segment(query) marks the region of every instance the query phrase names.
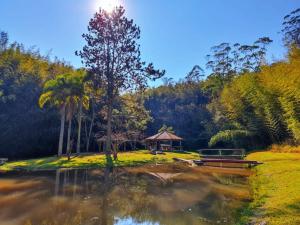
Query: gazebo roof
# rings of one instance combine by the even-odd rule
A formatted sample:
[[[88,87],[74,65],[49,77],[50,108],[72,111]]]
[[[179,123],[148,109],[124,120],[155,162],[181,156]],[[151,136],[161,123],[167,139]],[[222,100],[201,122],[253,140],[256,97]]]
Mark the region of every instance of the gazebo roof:
[[[147,141],[179,141],[183,140],[182,138],[175,135],[169,132],[165,131],[163,132],[161,132],[155,135],[145,139]]]

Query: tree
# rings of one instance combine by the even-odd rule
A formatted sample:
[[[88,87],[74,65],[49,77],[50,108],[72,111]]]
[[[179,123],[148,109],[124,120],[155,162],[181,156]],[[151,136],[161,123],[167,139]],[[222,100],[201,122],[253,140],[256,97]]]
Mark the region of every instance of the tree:
[[[75,112],[77,104],[78,104],[78,99],[76,99],[72,94],[74,93],[70,93],[70,95],[66,97],[65,101],[66,107],[66,119],[68,123],[67,138],[67,143],[66,152],[68,156],[70,155],[73,142],[73,140],[71,145],[71,140],[72,122],[73,116]]]
[[[266,63],[265,54],[266,56],[267,46],[274,41],[267,37],[262,37],[257,40],[251,45],[240,45],[238,44],[234,45],[239,47],[236,49],[234,54],[238,56],[235,61],[234,60],[235,64],[236,72],[238,73],[255,72],[259,72],[262,65]]]
[[[267,37],[261,37],[252,44],[242,44],[237,43],[232,46],[228,43],[222,43],[218,45],[211,48],[212,54],[206,56],[208,60],[206,67],[212,71],[212,76],[218,76],[222,78],[230,81],[234,76],[241,73],[250,72],[259,72],[261,65],[265,63],[265,58],[267,47],[273,41]]]
[[[78,116],[77,120],[78,124],[77,143],[76,149],[76,153],[80,154],[81,137],[82,117],[83,112],[83,108],[87,110],[88,109],[90,104],[89,105],[90,98],[89,94],[87,92],[87,84],[86,80],[87,78],[87,74],[85,70],[81,69],[82,70],[78,70],[73,79],[75,80],[76,93],[75,91],[73,97],[77,100]]]
[[[289,14],[284,17],[283,26],[283,27],[282,31],[284,36],[283,39],[284,42],[288,47],[294,44],[298,47],[300,48],[300,8],[297,9],[293,11]]]
[[[216,74],[222,77],[227,77],[235,73],[233,69],[233,60],[231,56],[232,47],[231,47],[229,43],[222,43],[219,45],[211,47],[212,55],[207,55],[208,63],[207,61],[206,67],[211,70],[213,74]]]
[[[91,139],[94,135],[93,131],[94,131],[95,124],[97,124],[96,119],[96,112],[100,111],[101,104],[97,103],[95,97],[92,95],[90,95],[90,107],[89,111],[86,112],[83,117],[84,117],[84,124],[85,142],[85,148],[86,152],[88,152],[90,147]],[[97,118],[100,119],[101,121],[101,118]]]
[[[145,108],[153,119],[147,124],[146,132],[148,136],[152,135],[157,132],[161,128],[163,124],[173,127],[174,131],[185,140],[185,146],[188,148],[196,148],[206,145],[212,133],[211,130],[215,126],[211,118],[211,115],[207,109],[207,105],[209,102],[208,94],[204,93],[202,86],[202,81],[198,83],[192,83],[185,81],[181,81],[171,86],[162,86],[150,89],[146,92],[145,101]]]
[[[78,72],[68,74],[60,75],[53,79],[46,82],[44,88],[43,94],[40,96],[39,103],[40,107],[43,107],[47,103],[58,108],[60,112],[61,116],[61,123],[58,154],[60,156],[62,155],[65,120],[67,120],[68,124],[67,143],[67,153],[69,153],[71,149],[71,137],[72,121],[74,114],[78,108],[82,111],[82,107],[87,109],[89,105],[89,100],[84,91],[84,71],[79,70]],[[80,134],[79,137],[78,141],[80,142]],[[77,132],[81,132],[80,128]]]
[[[88,109],[89,107],[89,97],[85,92],[85,80],[86,74],[84,70],[78,70],[72,74],[67,74],[65,75],[68,86],[68,95],[65,100],[66,106],[66,117],[69,124],[68,128],[67,141],[67,151],[68,155],[71,151],[72,149],[71,142],[72,144],[71,138],[72,120],[76,111],[78,111],[78,119],[77,117],[78,125],[78,129],[77,140],[76,153],[80,153],[81,126],[82,116],[82,110],[83,108]]]
[[[203,78],[204,76],[204,71],[199,65],[195,65],[191,71],[186,75],[185,79],[186,81],[191,83],[195,82],[197,82],[195,83],[200,82],[202,76]]]
[[[160,80],[162,80],[164,86],[170,86],[170,87],[174,85],[174,79],[169,77],[164,77]]]
[[[168,127],[168,126],[164,124],[158,131],[158,133],[164,132],[175,133],[174,129],[172,128],[174,127]]]
[[[89,22],[88,33],[83,34],[86,44],[81,51],[76,52],[82,59],[89,71],[94,74],[92,79],[96,87],[103,88],[106,94],[107,116],[107,134],[106,155],[109,156],[111,149],[112,119],[113,106],[118,95],[130,89],[144,89],[147,85],[147,80],[160,78],[164,73],[164,71],[155,70],[152,63],[146,66],[145,62],[141,61],[140,47],[137,42],[140,38],[140,29],[130,20],[125,17],[125,10],[122,6],[116,8],[110,13],[100,9]]]
[[[8,39],[8,34],[6,32],[0,31],[0,52],[5,50],[7,48],[9,37]]]
[[[132,141],[131,145],[132,149],[136,149],[136,145],[137,141],[144,139],[143,133],[146,129],[148,124],[152,119],[149,111],[145,109],[144,104],[144,97],[143,93],[127,93],[121,97],[121,108],[120,113],[122,117],[116,117],[121,120],[114,122],[122,126],[117,129],[123,128],[124,132],[128,138]]]
[[[214,145],[219,143],[232,142],[237,148],[236,143],[243,138],[244,145],[248,139],[248,146],[262,146],[264,147],[273,143],[280,143],[288,141],[291,143],[299,143],[300,139],[300,106],[299,102],[300,92],[300,75],[299,70],[300,60],[300,49],[292,47],[289,53],[289,57],[287,62],[278,62],[268,66],[263,66],[259,72],[255,73],[246,73],[236,78],[221,91],[220,102],[222,106],[224,115],[228,120],[227,128],[213,136],[210,143]],[[241,146],[241,141],[238,146]]]
[[[63,146],[64,132],[65,121],[66,115],[66,103],[65,101],[68,95],[68,86],[66,81],[66,77],[63,75],[59,75],[56,79],[50,80],[45,83],[43,93],[40,97],[39,102],[40,107],[43,108],[46,103],[49,103],[50,105],[58,108],[61,116],[60,132],[59,139],[58,152],[58,156],[62,155]]]
[[[56,118],[59,116],[55,108],[50,108],[41,109],[37,103],[42,92],[45,81],[53,78],[58,74],[72,72],[72,68],[60,60],[50,61],[48,57],[42,55],[36,48],[26,48],[21,44],[14,42],[10,42],[6,33],[1,35],[0,41],[1,45],[0,56],[0,123],[1,129],[5,132],[0,132],[0,157],[15,159],[20,158],[27,158],[47,156],[57,153],[57,144],[56,135],[59,131],[60,127],[59,120]]]

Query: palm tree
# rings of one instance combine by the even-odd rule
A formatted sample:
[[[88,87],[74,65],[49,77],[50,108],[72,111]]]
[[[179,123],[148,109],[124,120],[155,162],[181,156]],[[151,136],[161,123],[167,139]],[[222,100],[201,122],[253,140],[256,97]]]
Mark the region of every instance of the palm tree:
[[[55,79],[47,81],[44,86],[44,89],[42,94],[39,99],[39,104],[42,109],[44,107],[46,103],[49,103],[50,105],[58,108],[61,116],[60,134],[59,139],[58,152],[58,156],[62,156],[63,145],[64,133],[64,129],[66,113],[66,104],[65,100],[68,94],[68,86],[65,75],[60,75],[55,78]]]
[[[89,99],[85,92],[85,82],[86,74],[83,70],[79,70],[72,74],[66,74],[57,76],[55,79],[47,81],[45,84],[43,93],[40,97],[39,102],[40,107],[44,107],[46,103],[59,108],[61,115],[61,124],[59,142],[58,156],[62,156],[63,142],[65,121],[67,120],[68,124],[67,143],[67,153],[70,153],[71,149],[71,140],[72,120],[77,108],[79,108],[78,119],[79,124],[78,131],[77,152],[80,153],[80,138],[81,128],[82,108],[88,109],[89,105]]]
[[[70,75],[68,75],[67,79],[69,86],[70,92],[66,99],[66,117],[69,124],[68,126],[67,147],[67,153],[69,154],[73,146],[71,146],[71,140],[72,120],[75,113],[78,109],[78,127],[77,142],[76,151],[79,155],[80,151],[81,128],[82,118],[82,112],[83,108],[88,109],[89,107],[89,97],[86,93],[86,81],[85,83],[87,76],[86,71],[82,69],[78,69],[74,74]]]
[[[82,115],[83,108],[87,110],[89,107],[89,101],[90,99],[88,94],[87,93],[87,88],[86,84],[87,84],[86,80],[87,78],[87,74],[85,70],[81,69],[79,70],[77,70],[77,75],[74,79],[76,80],[76,85],[77,89],[76,94],[77,94],[78,110],[78,119],[77,117],[78,124],[77,143],[76,149],[76,153],[79,154],[80,152],[81,135]]]
[[[74,93],[70,93],[72,94],[66,98],[66,117],[68,124],[67,141],[67,149],[66,149],[68,157],[71,152],[71,148],[74,146],[71,146],[71,136],[72,122],[73,116],[77,107],[78,102],[78,98],[76,96],[72,95]]]

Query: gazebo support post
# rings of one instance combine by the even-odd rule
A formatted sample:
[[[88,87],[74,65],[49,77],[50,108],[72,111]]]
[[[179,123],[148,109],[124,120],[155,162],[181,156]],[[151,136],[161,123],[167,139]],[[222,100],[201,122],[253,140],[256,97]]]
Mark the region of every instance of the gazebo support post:
[[[180,151],[182,151],[182,141],[180,141]]]

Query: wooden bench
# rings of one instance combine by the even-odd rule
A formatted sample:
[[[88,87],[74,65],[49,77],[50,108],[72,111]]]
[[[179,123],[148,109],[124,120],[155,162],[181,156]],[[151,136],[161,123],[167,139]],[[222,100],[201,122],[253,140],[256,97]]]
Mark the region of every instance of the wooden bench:
[[[198,151],[200,152],[199,153],[201,157],[201,158],[205,158],[222,159],[243,159],[245,156],[245,149],[202,149]],[[212,154],[204,154],[205,152],[210,153]],[[231,153],[233,154],[230,154]]]
[[[205,165],[208,163],[219,163],[219,165],[224,166],[223,164],[241,164],[239,165],[245,164],[249,166],[247,167],[257,166],[255,165],[263,164],[261,162],[245,160],[242,160],[246,157],[245,150],[243,149],[203,149],[199,150],[199,152],[201,159],[202,160],[195,160],[194,163],[198,165]],[[211,153],[213,154],[202,154],[205,152]],[[228,154],[231,153],[233,154]]]

